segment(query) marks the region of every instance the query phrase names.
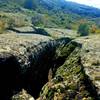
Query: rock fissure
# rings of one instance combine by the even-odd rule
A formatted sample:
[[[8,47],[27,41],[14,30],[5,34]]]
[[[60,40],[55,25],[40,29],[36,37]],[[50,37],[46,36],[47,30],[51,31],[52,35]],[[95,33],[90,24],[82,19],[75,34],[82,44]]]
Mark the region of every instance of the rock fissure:
[[[26,48],[25,52],[22,53],[24,54],[15,54],[5,53],[1,53],[0,60],[1,72],[6,73],[6,75],[1,74],[3,87],[6,85],[6,87],[0,90],[2,91],[4,90],[3,94],[2,96],[3,100],[7,100],[8,98],[10,99],[12,95],[16,94],[17,93],[23,89],[23,88],[29,92],[27,93],[29,93],[36,98],[37,97],[39,96],[39,93],[44,84],[48,81],[48,74],[50,69],[54,70],[53,67],[59,62],[55,62],[56,60],[55,61],[56,48],[62,44],[62,43],[66,43],[70,41],[72,39],[66,39],[68,38],[64,39],[60,39],[55,41],[42,42],[40,43],[34,48],[33,44],[29,44],[27,48],[24,44],[19,46],[23,47],[24,46],[25,50]],[[9,81],[9,82],[7,81],[8,79]],[[7,86],[6,84],[7,82]],[[3,76],[5,77],[2,77]],[[4,79],[6,80],[3,80]]]
[[[2,100],[24,100],[21,98],[25,98],[25,100],[30,100],[29,98],[33,97],[38,100],[77,100],[81,100],[86,98],[88,100],[98,100],[99,96],[97,94],[96,89],[92,82],[90,80],[85,73],[83,66],[81,63],[80,51],[81,49],[81,44],[75,42],[68,38],[62,38],[60,39],[55,40],[51,40],[44,42],[40,42],[39,44],[35,45],[31,42],[30,41],[28,45],[24,44],[19,46],[20,50],[24,53],[17,53],[1,52],[0,55],[0,65],[1,71],[0,73],[2,86],[1,87],[2,96]],[[20,49],[24,46],[24,49]],[[22,90],[23,89],[27,90],[26,91]],[[27,94],[28,91],[30,95]]]

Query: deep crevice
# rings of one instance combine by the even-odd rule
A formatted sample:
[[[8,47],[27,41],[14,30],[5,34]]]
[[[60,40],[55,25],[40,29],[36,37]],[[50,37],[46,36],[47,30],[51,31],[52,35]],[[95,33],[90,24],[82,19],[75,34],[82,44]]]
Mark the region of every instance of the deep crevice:
[[[4,57],[0,59],[0,63],[1,71],[0,73],[4,72],[0,76],[1,76],[2,84],[3,84],[1,88],[2,96],[2,100],[10,100],[13,95],[18,93],[23,89],[27,90],[29,94],[36,98],[38,97],[42,87],[44,87],[42,86],[48,82],[48,78],[49,70],[52,69],[52,77],[54,76],[56,69],[60,66],[65,62],[66,56],[62,57],[55,58],[56,50],[56,46],[52,46],[52,44],[49,44],[43,47],[46,49],[42,51],[41,50],[37,51],[36,53],[30,52],[32,51],[28,51],[29,53],[29,55],[27,55],[29,59],[30,64],[26,71],[23,73],[22,65],[18,62],[18,58],[10,54],[4,54]],[[65,39],[65,44],[71,40]],[[33,56],[33,54],[36,54],[38,53],[38,57],[34,55],[34,59]],[[63,40],[62,44],[64,42]],[[26,68],[25,65],[24,68]]]
[[[3,54],[6,56],[4,58],[0,59],[0,66],[1,70],[0,68],[1,83],[2,83],[0,90],[2,93],[2,100],[10,100],[13,95],[18,93],[23,89],[27,90],[28,93],[32,95],[32,96],[36,98],[38,97],[42,87],[44,87],[42,86],[48,82],[48,75],[50,68],[51,68],[53,72],[53,68],[57,68],[59,66],[57,65],[62,65],[64,63],[65,59],[66,58],[59,58],[56,60],[54,60],[55,50],[53,50],[53,52],[48,49],[50,48],[46,48],[49,50],[44,51],[46,52],[42,54],[44,55],[41,55],[38,59],[37,63],[34,63],[34,58],[33,60],[32,55],[29,56],[31,64],[30,65],[29,69],[24,73],[20,72],[24,70],[19,69],[21,68],[21,67],[20,63],[19,63],[17,58],[14,56],[9,54],[7,55]]]
[[[19,70],[18,71],[19,65],[15,57],[11,55],[7,54],[4,55],[7,57],[3,58],[0,58],[0,76],[1,82],[0,80],[1,85],[0,86],[0,90],[2,94],[0,97],[1,100],[9,100],[10,98],[14,93],[15,92],[16,94],[16,91],[20,91],[21,88],[19,82],[20,84],[19,74],[18,76]]]

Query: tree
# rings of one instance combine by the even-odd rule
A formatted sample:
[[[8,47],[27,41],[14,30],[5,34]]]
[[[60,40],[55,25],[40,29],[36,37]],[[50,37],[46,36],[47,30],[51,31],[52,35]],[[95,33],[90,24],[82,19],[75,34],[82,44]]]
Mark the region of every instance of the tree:
[[[78,29],[77,33],[81,36],[87,36],[89,33],[89,25],[86,23],[81,23],[78,28]]]
[[[42,20],[42,16],[40,15],[36,15],[34,16],[33,16],[31,20],[33,25],[36,26],[40,24]]]
[[[34,0],[26,0],[24,4],[24,7],[28,9],[35,9],[36,6],[34,2],[32,1]]]

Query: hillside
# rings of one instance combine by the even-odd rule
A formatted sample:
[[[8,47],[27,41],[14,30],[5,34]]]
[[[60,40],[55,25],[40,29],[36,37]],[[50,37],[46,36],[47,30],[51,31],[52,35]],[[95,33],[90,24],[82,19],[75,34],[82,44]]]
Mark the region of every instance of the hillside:
[[[32,23],[36,26],[43,27],[58,27],[72,29],[77,29],[78,25],[79,25],[80,21],[85,19],[90,25],[93,24],[95,25],[96,24],[98,28],[100,25],[100,20],[99,22],[100,16],[100,10],[96,8],[91,8],[93,7],[86,6],[71,2],[63,0],[32,0],[20,0],[22,1],[14,0],[0,0],[0,11],[9,12],[14,13],[19,12],[28,16],[29,18],[29,15],[32,19]]]
[[[1,95],[0,100],[100,100],[100,9],[94,8],[87,6],[63,0],[0,0],[0,83],[1,81],[0,90]]]
[[[95,17],[100,17],[100,9],[94,8],[87,6],[71,2],[63,0],[58,0],[60,1],[56,0],[20,0],[22,1],[16,0],[0,0],[1,4],[0,2],[1,10],[4,5],[5,5],[9,6],[7,5],[10,5],[10,7],[14,7],[15,8],[21,6],[25,8],[38,11],[39,10],[41,10],[42,13],[43,12],[42,9],[48,10],[50,13],[50,9],[52,13],[54,9],[55,11],[59,10],[66,14],[68,13],[72,13],[84,16]]]

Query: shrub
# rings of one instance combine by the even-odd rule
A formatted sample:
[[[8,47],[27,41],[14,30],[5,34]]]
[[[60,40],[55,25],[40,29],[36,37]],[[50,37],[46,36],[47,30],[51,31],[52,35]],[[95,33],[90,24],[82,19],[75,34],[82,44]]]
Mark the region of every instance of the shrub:
[[[36,5],[36,1],[34,0],[26,0],[24,4],[24,7],[28,9],[34,9],[35,11]]]
[[[89,25],[86,23],[81,23],[78,28],[78,29],[77,33],[81,36],[85,36],[89,35]]]
[[[70,29],[72,29],[72,25],[71,24],[67,24],[65,27],[65,28]]]
[[[34,16],[34,18],[33,16],[31,20],[33,25],[36,26],[40,26],[38,25],[44,24],[44,16],[43,16],[39,14],[37,15]]]

